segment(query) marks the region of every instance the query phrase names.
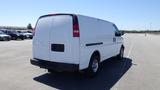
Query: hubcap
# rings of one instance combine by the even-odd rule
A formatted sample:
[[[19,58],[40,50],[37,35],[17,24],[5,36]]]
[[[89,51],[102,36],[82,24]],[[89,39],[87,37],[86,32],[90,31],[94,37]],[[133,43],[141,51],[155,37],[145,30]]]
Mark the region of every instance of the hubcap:
[[[93,72],[97,72],[99,66],[98,65],[98,60],[96,59],[95,58],[92,64],[92,68]]]

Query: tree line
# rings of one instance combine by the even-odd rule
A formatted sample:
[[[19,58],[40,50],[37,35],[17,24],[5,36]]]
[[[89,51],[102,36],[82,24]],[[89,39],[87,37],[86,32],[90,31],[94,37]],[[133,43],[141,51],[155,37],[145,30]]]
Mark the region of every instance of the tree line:
[[[120,30],[123,31],[125,33],[150,33],[157,34],[155,33],[159,34],[160,32],[160,30]]]
[[[13,30],[32,30],[33,28],[31,24],[29,23],[26,27],[14,26],[0,26],[0,29],[4,29]]]

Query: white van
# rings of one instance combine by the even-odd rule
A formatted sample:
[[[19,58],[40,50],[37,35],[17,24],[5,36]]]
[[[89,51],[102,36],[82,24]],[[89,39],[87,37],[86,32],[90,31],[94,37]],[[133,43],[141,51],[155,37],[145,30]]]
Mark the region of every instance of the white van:
[[[117,56],[120,61],[123,57],[124,49],[123,43],[123,39],[121,36],[121,32],[117,29],[116,25],[110,22],[103,20],[86,16],[75,14],[48,14],[50,15],[45,15],[40,17],[37,22],[34,32],[33,43],[33,58],[30,60],[32,64],[49,70],[49,71],[53,70],[60,71],[81,71],[85,70],[88,74],[89,75],[93,76],[98,72],[100,63],[105,60],[112,57]]]

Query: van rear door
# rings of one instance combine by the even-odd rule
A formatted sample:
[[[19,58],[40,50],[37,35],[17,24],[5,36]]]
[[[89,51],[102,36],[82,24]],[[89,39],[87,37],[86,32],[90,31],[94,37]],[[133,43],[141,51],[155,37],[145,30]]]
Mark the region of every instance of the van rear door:
[[[71,15],[56,15],[52,17],[53,22],[52,25],[52,30],[50,32],[50,48],[51,46],[50,53],[50,61],[56,62],[69,63],[75,64],[79,63],[79,58],[78,60],[77,56],[79,52],[79,47],[78,49],[79,42],[79,38],[74,38],[73,35],[73,16]]]
[[[33,58],[45,60],[49,60],[50,58],[50,42],[49,44],[50,40],[50,35],[49,37],[50,32],[52,29],[51,24],[52,26],[52,17],[46,17],[44,18],[40,18],[37,23],[35,30],[36,31],[35,35],[33,39]]]

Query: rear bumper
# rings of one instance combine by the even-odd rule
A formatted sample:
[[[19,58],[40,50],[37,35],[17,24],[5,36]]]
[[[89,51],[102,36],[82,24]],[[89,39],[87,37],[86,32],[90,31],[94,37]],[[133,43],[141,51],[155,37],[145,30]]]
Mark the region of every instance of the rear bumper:
[[[78,71],[79,69],[79,65],[78,64],[74,64],[62,63],[53,62],[44,60],[36,59],[30,59],[31,64],[37,66],[41,67],[39,68],[51,69],[57,71],[69,71],[73,72],[74,71]]]

